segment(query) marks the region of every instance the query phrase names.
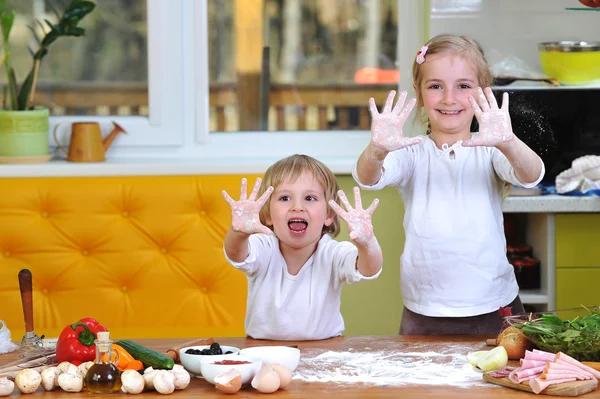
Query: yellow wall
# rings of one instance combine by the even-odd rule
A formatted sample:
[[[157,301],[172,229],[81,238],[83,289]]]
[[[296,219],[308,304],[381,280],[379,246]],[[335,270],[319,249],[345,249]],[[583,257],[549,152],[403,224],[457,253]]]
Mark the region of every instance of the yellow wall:
[[[344,286],[341,302],[341,309],[346,325],[346,336],[366,335],[398,335],[402,304],[400,292],[400,276],[399,260],[404,244],[405,235],[402,226],[404,211],[403,204],[396,190],[389,187],[380,191],[362,191],[363,204],[366,208],[374,198],[379,198],[380,203],[374,215],[373,221],[376,235],[382,247],[384,258],[384,266],[382,274],[376,280],[361,282],[357,284]],[[352,189],[355,185],[353,178],[347,175],[337,176],[340,187],[348,196],[352,204]],[[338,239],[343,240],[349,239],[343,222],[343,230]]]

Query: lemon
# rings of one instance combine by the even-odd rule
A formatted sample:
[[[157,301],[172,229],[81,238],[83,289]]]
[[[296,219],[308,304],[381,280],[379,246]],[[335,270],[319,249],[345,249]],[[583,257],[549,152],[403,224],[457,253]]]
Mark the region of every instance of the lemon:
[[[473,366],[477,366],[477,364],[480,358],[484,355],[488,353],[488,351],[474,351],[476,352],[472,352],[468,353],[466,357],[468,362]]]
[[[508,355],[505,348],[503,346],[499,346],[495,348],[480,356],[477,362],[477,367],[484,371],[484,372],[489,371],[501,369],[507,365],[508,359]]]

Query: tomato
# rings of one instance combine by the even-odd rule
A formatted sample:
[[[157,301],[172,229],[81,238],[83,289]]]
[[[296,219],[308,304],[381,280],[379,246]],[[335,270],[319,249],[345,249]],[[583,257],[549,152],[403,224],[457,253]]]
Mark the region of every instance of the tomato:
[[[580,3],[584,5],[592,8],[596,8],[600,7],[600,0],[578,0]]]

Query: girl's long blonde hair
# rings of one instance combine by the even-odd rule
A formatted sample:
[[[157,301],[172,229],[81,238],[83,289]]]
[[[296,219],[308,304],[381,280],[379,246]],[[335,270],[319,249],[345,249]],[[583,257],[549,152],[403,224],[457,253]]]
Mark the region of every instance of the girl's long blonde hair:
[[[451,55],[457,56],[472,64],[475,68],[477,74],[479,87],[484,88],[490,86],[493,81],[493,77],[482,47],[477,41],[466,36],[451,34],[441,34],[434,37],[426,44],[428,47],[424,58],[426,63],[428,56],[441,53],[448,53]],[[427,128],[427,133],[431,132],[428,118],[421,112],[423,101],[421,90],[421,84],[423,79],[422,64],[417,63],[415,58],[412,69],[413,79],[419,111],[415,113],[415,120],[424,124]]]
[[[276,187],[283,182],[294,182],[305,172],[311,173],[314,177],[323,187],[327,203],[332,199],[339,204],[339,198],[338,193],[339,187],[335,176],[328,167],[321,162],[309,156],[301,154],[296,154],[280,160],[268,168],[264,176],[258,195],[259,198],[269,186]],[[323,226],[322,235],[329,234],[335,238],[340,232],[340,222],[336,213],[327,205],[328,213],[328,217],[333,217],[333,223],[329,226]],[[271,197],[261,209],[259,214],[261,223],[266,225],[266,220],[270,218],[270,203],[273,197]],[[272,225],[267,227],[272,229]]]

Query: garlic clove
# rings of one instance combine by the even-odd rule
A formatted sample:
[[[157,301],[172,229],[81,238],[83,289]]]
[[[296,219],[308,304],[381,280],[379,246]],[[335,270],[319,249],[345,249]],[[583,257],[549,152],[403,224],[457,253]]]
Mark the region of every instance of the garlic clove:
[[[280,364],[270,364],[271,368],[279,375],[280,380],[280,384],[279,389],[283,389],[290,385],[290,384],[292,380],[292,374],[290,370],[286,367]]]
[[[252,380],[251,384],[253,388],[257,389],[260,393],[272,393],[278,390],[280,385],[280,378],[277,372],[273,370],[270,365],[263,364],[261,368]]]
[[[241,375],[239,371],[235,369],[231,369],[231,370],[219,375],[214,378],[216,388],[222,392],[228,394],[232,394],[238,392],[241,388],[242,384],[242,380]]]

